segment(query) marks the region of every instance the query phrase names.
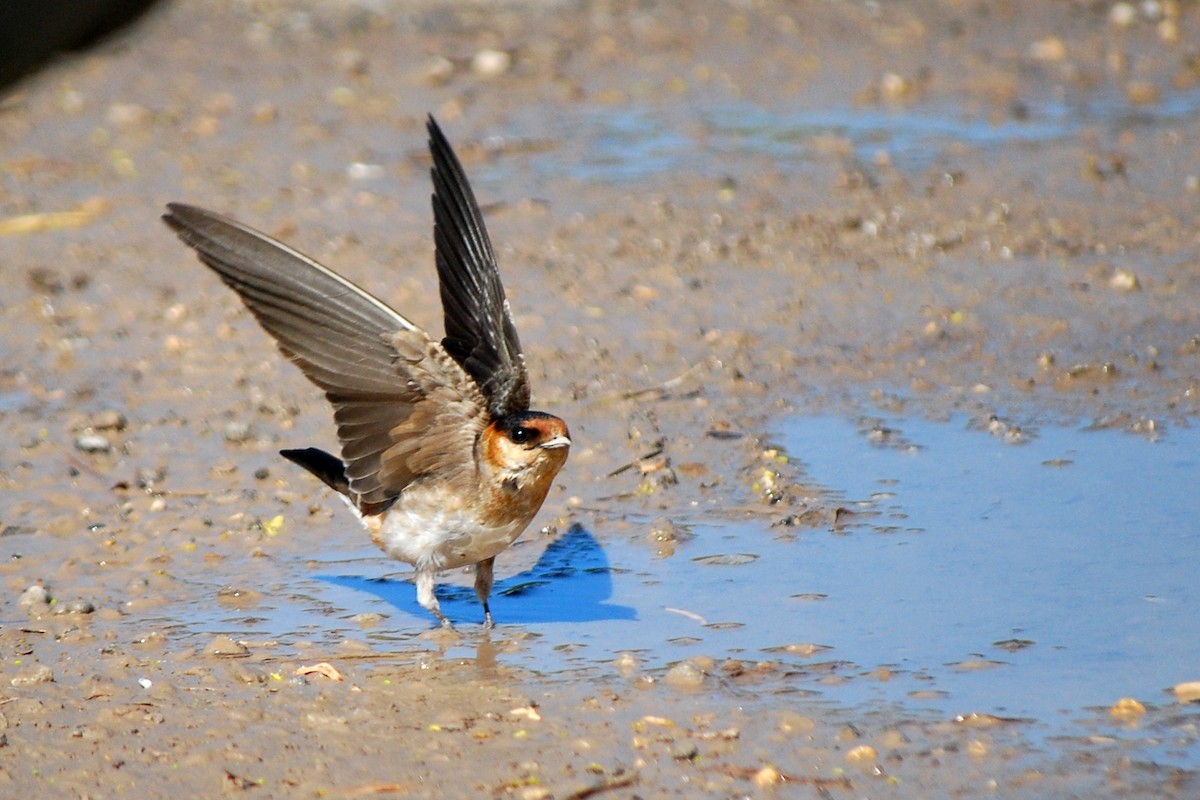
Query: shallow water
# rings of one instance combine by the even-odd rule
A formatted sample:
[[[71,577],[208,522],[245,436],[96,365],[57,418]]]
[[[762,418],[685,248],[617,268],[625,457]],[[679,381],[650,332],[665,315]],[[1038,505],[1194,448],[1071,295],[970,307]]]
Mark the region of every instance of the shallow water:
[[[1162,690],[1194,676],[1200,630],[1194,565],[1200,553],[1200,497],[1195,493],[1200,437],[1194,429],[1177,429],[1154,443],[1120,431],[1046,427],[1027,444],[1011,444],[956,420],[946,424],[917,420],[885,421],[906,440],[897,444],[873,444],[870,431],[838,419],[794,419],[785,432],[791,451],[801,455],[814,478],[883,513],[844,539],[826,540],[815,555],[830,571],[828,631],[841,630],[840,648],[857,661],[894,663],[936,676],[932,684],[956,704],[1000,713],[1044,715],[1136,697],[1149,702],[1171,702]],[[946,666],[976,657],[1004,664],[978,673]]]
[[[984,113],[968,114],[957,106],[865,106],[835,105],[786,111],[743,100],[671,106],[644,107],[636,104],[579,108],[555,121],[553,139],[558,147],[573,149],[561,157],[536,159],[536,169],[547,174],[561,173],[580,182],[612,184],[635,183],[661,173],[724,177],[730,164],[747,158],[766,157],[781,174],[791,174],[815,157],[830,137],[847,143],[855,158],[870,161],[883,151],[896,166],[910,170],[925,170],[943,162],[949,149],[991,150],[1035,146],[1097,130],[1113,134],[1123,130],[1158,126],[1193,116],[1200,107],[1200,90],[1168,92],[1155,104],[1133,104],[1120,92],[1110,88],[1086,94],[1050,97],[1023,104],[1019,114],[996,119]],[[511,125],[514,137],[539,140],[547,136],[546,119],[535,111],[515,112]],[[511,178],[504,165],[495,163],[482,178],[500,185]]]
[[[513,575],[501,564],[492,608],[502,628],[489,637],[479,633],[480,609],[468,585],[439,586],[444,611],[462,626],[463,638],[442,657],[473,657],[480,644],[523,635],[501,658],[538,673],[611,671],[614,658],[629,651],[650,671],[693,655],[787,664],[789,689],[844,706],[885,705],[944,716],[974,712],[1039,720],[1052,735],[1128,696],[1156,706],[1175,702],[1165,690],[1196,675],[1200,620],[1194,565],[1200,555],[1200,498],[1193,489],[1200,464],[1200,436],[1195,429],[1174,428],[1155,442],[1117,430],[1043,427],[1015,445],[964,420],[873,419],[855,422],[835,417],[799,417],[780,425],[778,435],[792,457],[802,459],[812,480],[842,496],[844,508],[857,512],[836,530],[695,519],[675,556],[659,558],[645,539],[650,520],[634,520],[601,532],[574,527],[547,548],[533,567]],[[205,620],[202,627],[248,636],[334,641],[343,636],[365,639],[383,650],[427,649],[431,618],[416,604],[414,588],[371,548],[339,548],[315,559],[289,588],[290,600]],[[386,617],[364,629],[353,619],[363,611]],[[1169,758],[1200,766],[1200,753],[1184,752]]]

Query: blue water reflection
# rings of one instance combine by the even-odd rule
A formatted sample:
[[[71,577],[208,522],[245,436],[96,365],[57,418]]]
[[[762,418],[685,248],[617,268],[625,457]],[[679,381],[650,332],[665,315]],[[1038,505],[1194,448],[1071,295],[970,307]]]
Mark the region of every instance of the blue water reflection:
[[[581,525],[574,525],[561,537],[549,545],[533,567],[510,577],[496,580],[490,605],[497,622],[503,624],[594,622],[605,620],[636,620],[635,608],[609,603],[613,593],[612,570],[604,551],[591,533]],[[411,582],[353,575],[318,575],[319,579],[340,586],[373,594],[398,610],[422,618],[433,619],[416,601],[415,590]],[[471,587],[441,584],[435,590],[443,611],[454,623],[477,623],[482,621],[482,609]]]

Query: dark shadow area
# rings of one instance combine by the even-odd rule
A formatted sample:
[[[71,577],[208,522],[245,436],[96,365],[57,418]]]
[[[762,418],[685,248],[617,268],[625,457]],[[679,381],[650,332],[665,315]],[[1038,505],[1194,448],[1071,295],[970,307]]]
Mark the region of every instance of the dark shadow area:
[[[580,525],[573,525],[561,538],[550,544],[533,567],[516,575],[496,581],[490,605],[497,624],[514,624],[637,619],[636,609],[606,602],[612,595],[611,567],[603,550],[592,534]],[[352,576],[321,575],[317,578],[341,586],[372,593],[398,609],[433,622],[432,616],[417,603],[414,588],[410,582]],[[436,591],[443,612],[456,624],[482,623],[482,610],[472,588],[440,584]]]
[[[61,53],[90,47],[142,17],[158,0],[11,0],[0,1],[0,95],[4,94],[17,81]]]

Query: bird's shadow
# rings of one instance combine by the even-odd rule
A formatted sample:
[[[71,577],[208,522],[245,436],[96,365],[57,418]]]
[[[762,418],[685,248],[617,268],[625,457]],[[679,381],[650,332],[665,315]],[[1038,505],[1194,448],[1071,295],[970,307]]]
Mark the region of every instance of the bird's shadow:
[[[580,525],[573,525],[563,536],[549,545],[533,567],[516,575],[496,581],[490,603],[493,615],[499,624],[636,620],[636,609],[606,602],[612,595],[612,568],[603,550],[592,534]],[[432,620],[432,616],[416,602],[415,591],[411,582],[349,575],[319,575],[319,579],[336,585],[374,594],[399,610]],[[455,623],[482,622],[482,609],[472,587],[437,585],[436,592],[442,611]]]

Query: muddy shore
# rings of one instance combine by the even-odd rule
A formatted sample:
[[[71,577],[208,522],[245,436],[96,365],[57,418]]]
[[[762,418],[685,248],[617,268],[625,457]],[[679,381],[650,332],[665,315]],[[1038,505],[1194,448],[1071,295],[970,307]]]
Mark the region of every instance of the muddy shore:
[[[569,607],[545,624],[504,621],[531,616],[518,589],[494,603],[499,629],[485,633],[467,603],[452,634],[411,613],[411,587],[397,579],[391,607],[313,575],[405,576],[403,565],[383,563],[331,493],[275,455],[281,447],[334,445],[325,401],[277,352],[234,297],[157,220],[168,200],[218,209],[277,236],[350,277],[431,331],[439,331],[423,123],[432,111],[462,155],[486,214],[531,370],[536,406],[568,419],[576,445],[537,522],[497,566],[501,578],[533,570],[549,546],[574,536],[600,552],[632,543],[654,556],[647,582],[712,549],[685,526],[749,525],[763,535],[831,536],[844,509],[771,434],[782,417],[820,412],[855,418],[869,408],[1019,426],[1084,422],[1148,437],[1188,423],[1200,408],[1200,66],[1200,10],[1191,4],[928,2],[894,3],[659,3],[167,3],[122,36],[31,76],[0,102],[0,339],[0,610],[0,793],[92,798],[185,796],[642,797],[1194,797],[1199,791],[1196,706],[1160,701],[1132,720],[1102,709],[1071,735],[1041,743],[1032,723],[964,709],[962,718],[885,705],[845,707],[822,692],[842,681],[888,681],[881,664],[845,668],[796,631],[781,632],[782,653],[709,652],[679,660],[644,652],[545,670],[528,656],[540,648],[569,656],[588,632]],[[1164,740],[1186,757],[1157,759]]]

